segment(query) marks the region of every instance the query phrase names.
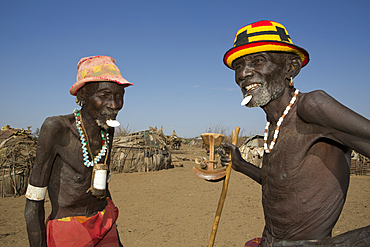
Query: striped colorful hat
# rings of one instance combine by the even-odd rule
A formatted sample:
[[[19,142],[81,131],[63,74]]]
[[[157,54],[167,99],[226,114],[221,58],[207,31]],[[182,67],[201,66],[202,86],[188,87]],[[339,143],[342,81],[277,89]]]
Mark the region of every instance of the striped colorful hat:
[[[117,83],[122,85],[129,86],[134,84],[129,82],[123,78],[119,69],[115,64],[115,60],[111,57],[107,56],[90,56],[86,57],[80,59],[79,63],[77,65],[78,72],[76,81],[69,91],[72,95],[76,96],[78,90],[82,87],[88,82],[105,81],[109,81]]]
[[[302,67],[306,65],[309,61],[309,55],[306,50],[293,44],[293,43],[286,29],[282,24],[272,21],[266,20],[262,20],[243,27],[235,34],[234,47],[226,52],[223,59],[225,65],[233,70],[232,64],[236,59],[249,54],[260,52],[271,51],[295,53],[302,58]]]

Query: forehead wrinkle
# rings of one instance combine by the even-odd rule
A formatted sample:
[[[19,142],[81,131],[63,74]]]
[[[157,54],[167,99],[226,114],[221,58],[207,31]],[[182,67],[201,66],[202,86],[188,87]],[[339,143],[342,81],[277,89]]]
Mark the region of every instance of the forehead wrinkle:
[[[264,58],[272,60],[272,53],[274,52],[259,52],[257,53],[247,54],[247,55],[240,57],[234,61],[232,65],[233,65],[234,68],[234,64],[238,63],[237,62],[237,61],[241,61],[242,60],[250,62],[250,61],[259,56],[263,56]]]
[[[271,56],[272,56],[274,62],[277,63],[285,64],[288,60],[294,56],[295,56],[295,54],[282,52],[271,52]]]
[[[106,89],[107,89],[111,87],[111,83],[112,83],[114,82],[102,81],[97,83],[99,83],[99,86],[97,90]],[[116,84],[115,82],[114,84]]]
[[[112,92],[117,91],[121,91],[125,92],[124,85],[121,85],[114,82],[104,81],[103,81],[99,83],[99,87],[97,88],[96,92],[107,91]]]

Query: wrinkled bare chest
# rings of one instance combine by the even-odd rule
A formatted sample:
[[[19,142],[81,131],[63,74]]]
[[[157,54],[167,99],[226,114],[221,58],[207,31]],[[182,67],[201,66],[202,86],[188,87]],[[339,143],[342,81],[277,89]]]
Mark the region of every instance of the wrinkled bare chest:
[[[89,169],[84,165],[81,144],[79,140],[72,133],[68,140],[63,142],[64,145],[58,146],[57,154],[53,164],[53,171],[54,175],[59,177],[62,186],[64,184],[74,187],[74,185],[78,186],[89,182],[91,175],[91,168]]]
[[[348,177],[344,174],[340,178],[338,167],[345,167],[346,163],[345,152],[340,147],[335,145],[315,132],[300,133],[293,128],[288,131],[283,132],[271,153],[264,155],[263,165],[261,170],[262,184],[262,198],[267,227],[274,236],[284,237],[296,235],[302,230],[296,226],[304,225],[313,232],[326,222],[330,226],[334,225],[343,205],[346,192],[348,185]]]

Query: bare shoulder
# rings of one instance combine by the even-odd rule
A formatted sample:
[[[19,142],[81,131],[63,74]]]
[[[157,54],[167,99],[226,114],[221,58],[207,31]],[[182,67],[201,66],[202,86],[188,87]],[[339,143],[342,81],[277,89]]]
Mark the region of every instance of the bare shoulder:
[[[68,114],[70,115],[66,115],[54,116],[46,118],[45,121],[44,121],[40,131],[43,132],[48,132],[49,134],[56,133],[57,133],[63,130],[64,129],[70,129],[74,121],[74,117],[73,114]]]
[[[35,163],[32,169],[30,180],[30,183],[35,186],[39,186],[43,187],[48,185],[50,176],[54,161],[60,147],[64,147],[68,140],[69,135],[65,134],[67,129],[72,129],[71,119],[71,115],[66,115],[64,116],[60,116],[48,117],[44,122],[41,128],[40,133],[37,144],[36,158]]]
[[[77,135],[77,130],[74,130],[73,125],[74,121],[74,117],[73,113],[68,115],[54,116],[46,118],[40,130],[39,141],[40,145],[47,149],[48,148],[52,148],[47,146],[49,145],[53,145],[53,146],[59,143],[65,139],[65,134],[69,132],[76,132]]]
[[[326,106],[324,105],[334,100],[333,98],[324,91],[322,90],[316,90],[308,93],[304,93],[300,94],[299,101],[297,102],[298,104],[298,110],[303,113],[310,112],[314,111],[314,112]]]
[[[301,93],[297,102],[297,113],[299,117],[303,120],[307,122],[314,123],[320,123],[323,119],[323,117],[329,117],[334,114],[336,109],[345,107],[337,101],[323,90],[318,90],[307,93]]]

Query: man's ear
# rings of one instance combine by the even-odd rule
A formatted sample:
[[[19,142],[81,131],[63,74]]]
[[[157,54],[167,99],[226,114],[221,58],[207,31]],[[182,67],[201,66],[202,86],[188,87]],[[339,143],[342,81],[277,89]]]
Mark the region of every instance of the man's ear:
[[[290,60],[290,67],[288,71],[288,76],[289,78],[292,77],[294,78],[295,77],[298,75],[302,67],[302,61],[300,57],[298,56],[292,56]]]
[[[83,104],[85,104],[87,102],[86,93],[85,87],[80,88],[77,92],[77,99]]]

